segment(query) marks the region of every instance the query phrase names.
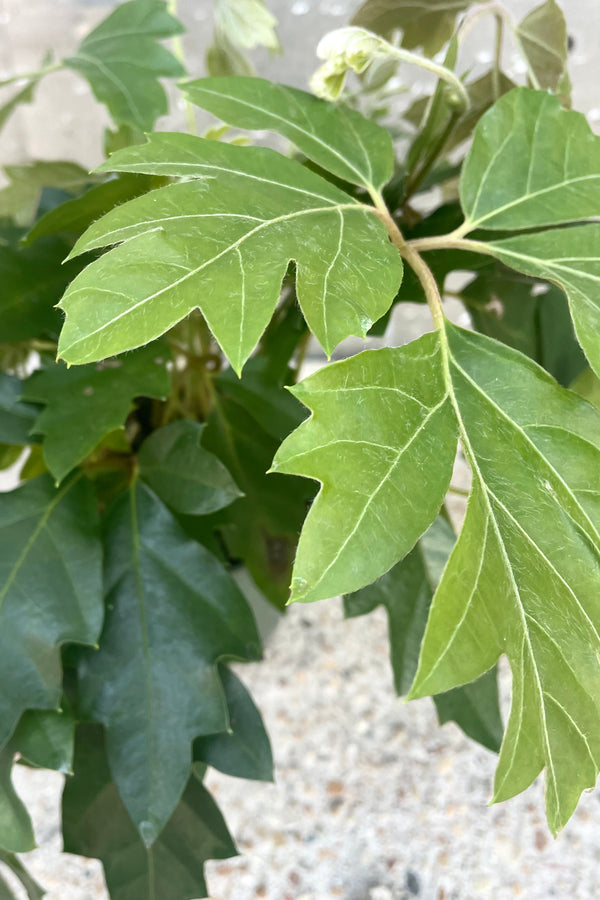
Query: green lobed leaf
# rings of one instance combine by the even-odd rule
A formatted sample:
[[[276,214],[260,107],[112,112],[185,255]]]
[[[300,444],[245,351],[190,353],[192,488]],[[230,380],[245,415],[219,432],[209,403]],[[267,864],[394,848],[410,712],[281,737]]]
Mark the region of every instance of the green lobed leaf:
[[[151,130],[157,118],[168,111],[167,98],[159,77],[176,77],[185,74],[183,66],[159,41],[181,33],[183,26],[168,13],[166,3],[155,0],[130,0],[119,6],[96,27],[82,42],[75,53],[64,60],[64,64],[86,78],[98,100],[106,105],[116,124],[133,124],[143,131]]]
[[[99,542],[96,504],[91,485],[81,478],[72,479],[57,490],[49,476],[42,476],[9,493],[0,494],[0,678],[3,688],[0,698],[0,746],[6,743],[25,709],[56,709],[60,704],[62,682],[59,646],[66,642],[93,644],[97,639],[102,621],[101,582],[101,547]]]
[[[388,132],[359,113],[343,105],[326,102],[304,91],[258,78],[236,77],[213,77],[187,82],[182,85],[186,98],[234,127],[253,130],[270,130],[287,138],[312,161],[343,180],[378,192],[392,176],[394,163],[392,142]]]
[[[582,114],[562,109],[557,98],[548,93],[519,88],[504,96],[481,120],[475,131],[473,144],[464,166],[460,186],[461,200],[467,219],[460,233],[467,233],[476,228],[515,231],[537,227],[565,225],[596,217],[600,208],[600,138],[594,135]],[[471,248],[495,256],[508,265],[526,274],[555,282],[567,292],[578,339],[595,371],[600,371],[600,306],[597,289],[600,273],[600,224],[588,223],[567,228],[527,233],[501,240],[470,241]]]
[[[68,774],[72,772],[75,719],[70,711],[64,710],[28,710],[23,714],[11,739],[9,747],[28,763],[34,766],[53,770]]]
[[[352,24],[389,37],[397,28],[402,30],[402,46],[409,48],[421,47],[430,56],[435,55],[452,36],[454,32],[457,15],[469,7],[471,0],[366,0],[352,19]]]
[[[353,594],[344,596],[345,615],[349,618],[364,615],[382,604],[387,612],[390,644],[390,653],[396,691],[401,696],[408,691],[416,673],[420,647],[432,598],[455,541],[454,531],[447,521],[439,516],[408,555],[374,583]],[[497,753],[500,747],[503,728],[500,714],[495,669],[475,682],[433,697],[441,724],[453,720],[472,738]]]
[[[36,881],[31,876],[15,854],[6,853],[0,849],[0,861],[10,869],[14,875],[18,878],[26,892],[28,900],[42,900],[46,893]],[[8,894],[8,900],[15,900],[12,894]]]
[[[26,808],[18,796],[13,786],[11,777],[13,762],[13,751],[4,747],[0,752],[0,848],[10,853],[25,852],[35,849],[36,845],[30,818]]]
[[[192,310],[199,307],[238,375],[272,316],[290,259],[296,259],[298,298],[308,324],[328,353],[348,334],[365,335],[372,323],[388,309],[401,279],[402,263],[373,211],[292,160],[265,148],[234,146],[185,134],[153,134],[146,145],[115,153],[106,169],[184,176],[191,180],[159,189],[119,207],[91,227],[75,247],[74,254],[121,241],[121,245],[91,264],[70,286],[60,304],[67,314],[58,353],[70,363],[88,362],[138,346],[162,334]]]
[[[502,653],[508,657],[513,677],[513,698],[495,780],[495,800],[505,799],[525,789],[545,767],[548,824],[555,833],[570,817],[582,790],[595,784],[600,758],[600,635],[600,605],[597,588],[600,571],[600,497],[597,474],[600,469],[600,418],[592,406],[558,386],[548,374],[512,349],[445,323],[448,359],[447,377],[461,429],[461,440],[474,475],[464,526],[433,600],[411,698],[463,685],[490,669]]]
[[[229,710],[229,723],[230,731],[198,738],[194,741],[194,759],[205,763],[226,774],[241,778],[262,781],[273,781],[273,758],[269,739],[260,714],[241,680],[227,667],[221,665],[220,670]]]
[[[567,25],[563,11],[555,0],[546,0],[542,4],[531,11],[518,26],[515,33],[520,48],[524,54],[536,78],[541,89],[547,89],[557,93],[565,105],[569,105],[570,99],[571,85],[568,73],[568,38]]]
[[[65,852],[101,859],[111,900],[139,900],[149,898],[164,900],[189,900],[208,896],[204,875],[204,862],[208,859],[223,859],[236,855],[236,849],[221,814],[212,798],[196,776],[192,774],[180,800],[160,836],[152,847],[145,846],[127,812],[109,770],[102,729],[97,725],[81,725],[77,730],[74,778],[67,779],[63,796],[62,814]]]
[[[22,395],[24,384],[20,379],[15,376],[0,372],[0,441],[6,444],[23,446],[33,442],[31,433],[37,414],[36,408],[20,401]]]
[[[214,557],[205,548],[189,540],[169,512],[148,487],[134,482],[130,490],[116,501],[105,520],[107,613],[99,651],[84,654],[80,667],[80,703],[84,718],[104,723],[107,733],[107,750],[111,772],[126,807],[147,846],[155,842],[176,806],[190,774],[192,739],[228,729],[227,707],[217,664],[221,658],[259,659],[260,643],[253,617],[241,593]]]
[[[307,516],[300,539],[294,569],[291,600],[311,601],[357,590],[381,575],[407,554],[438,513],[449,483],[456,450],[456,424],[443,378],[438,337],[431,333],[402,348],[367,352],[325,368],[293,388],[293,392],[313,413],[280,447],[273,464],[273,470],[309,477],[321,482],[322,487]]]
[[[164,503],[177,512],[188,515],[205,515],[227,506],[242,494],[226,468],[215,455],[204,448],[202,442],[205,425],[186,419],[173,422],[153,432],[141,447],[138,457],[140,475]]]
[[[159,342],[117,359],[94,365],[69,369],[63,365],[56,365],[36,371],[25,383],[22,396],[27,402],[43,404],[44,408],[37,418],[32,430],[36,433],[44,435],[43,447],[45,462],[57,481],[61,482],[66,475],[93,450],[104,436],[113,430],[123,428],[126,418],[133,408],[133,399],[141,396],[164,399],[169,395],[171,385],[166,363],[170,354],[166,342]]]

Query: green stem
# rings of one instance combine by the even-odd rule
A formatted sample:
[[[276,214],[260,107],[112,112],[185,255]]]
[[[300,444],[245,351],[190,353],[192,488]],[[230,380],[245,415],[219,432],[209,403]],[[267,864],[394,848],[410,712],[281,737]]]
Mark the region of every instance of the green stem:
[[[433,73],[440,79],[446,82],[454,89],[458,103],[458,110],[461,114],[467,111],[470,106],[470,100],[464,85],[454,72],[442,65],[436,63],[432,60],[413,53],[403,48],[395,47],[389,43],[386,48],[385,54],[396,58],[401,61],[417,66]]]
[[[0,88],[18,82],[26,80],[33,81],[52,73],[64,69],[63,63],[53,63],[53,64],[46,66],[32,72],[17,74],[6,79],[0,81]]]
[[[496,27],[495,48],[494,57],[494,64],[492,72],[492,85],[494,101],[498,100],[501,94],[501,69],[504,33],[504,18],[499,14],[495,13]]]
[[[420,169],[413,173],[407,184],[405,202],[411,198],[421,185],[442,153],[458,121],[461,117],[461,113],[455,109],[452,113],[445,128],[431,147]]]
[[[452,249],[470,251],[480,253],[491,253],[484,242],[467,239],[463,237],[461,229],[457,229],[456,231],[446,235],[434,236],[412,240],[409,245],[418,253],[436,250]]]

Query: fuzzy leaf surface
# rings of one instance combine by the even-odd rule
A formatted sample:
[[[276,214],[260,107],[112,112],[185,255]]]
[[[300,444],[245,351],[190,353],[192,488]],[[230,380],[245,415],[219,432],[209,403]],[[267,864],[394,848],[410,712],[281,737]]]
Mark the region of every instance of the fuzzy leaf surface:
[[[323,485],[307,516],[300,539],[292,582],[292,600],[311,601],[357,590],[381,575],[407,554],[438,513],[449,483],[456,450],[456,424],[442,374],[439,339],[431,333],[404,347],[367,352],[325,368],[293,388],[293,392],[313,413],[282,445],[272,466],[277,471],[313,478]]]
[[[222,658],[259,659],[260,643],[253,617],[241,593],[218,562],[203,547],[189,540],[167,509],[149,488],[138,482],[116,501],[105,520],[107,613],[99,651],[85,654],[80,665],[80,697],[85,716],[106,725],[109,765],[123,801],[147,846],[154,842],[172,814],[189,777],[192,740],[198,736],[228,729],[227,706],[217,663]]]
[[[221,665],[220,670],[229,710],[230,731],[198,738],[194,743],[194,759],[203,762],[224,773],[236,777],[261,781],[273,781],[273,761],[270,743],[262,718],[249,693],[240,679],[227,667]]]
[[[242,495],[225,466],[217,457],[201,445],[205,426],[190,420],[179,420],[154,431],[144,443],[138,456],[140,474],[162,501],[177,512],[189,515],[205,515],[227,506]]]
[[[287,138],[312,161],[345,181],[378,191],[392,176],[394,163],[392,142],[388,132],[359,113],[341,104],[329,103],[306,92],[258,78],[234,77],[201,79],[183,84],[183,91],[190,101],[233,126],[245,129],[273,131]]]
[[[72,368],[59,364],[34,372],[24,385],[23,397],[27,402],[43,404],[44,408],[37,418],[32,431],[44,435],[43,449],[45,461],[58,483],[94,449],[103,437],[111,431],[123,428],[127,415],[132,411],[134,398],[141,396],[164,399],[169,395],[171,384],[166,362],[170,352],[166,343],[160,342],[113,360],[101,364]]]
[[[180,23],[169,14],[165,3],[154,0],[131,0],[119,6],[108,16],[82,41],[75,54],[64,60],[65,65],[76,71],[88,81],[97,99],[106,105],[116,124],[133,124],[143,131],[151,130],[157,118],[168,111],[167,96],[158,78],[185,75],[184,67],[159,41],[181,33],[183,29]]]
[[[102,621],[101,555],[95,499],[90,485],[82,479],[73,479],[57,490],[49,476],[41,476],[13,491],[1,495],[0,512],[0,679],[3,689],[0,699],[0,746],[9,738],[22,714],[27,708],[56,709],[60,703],[62,680],[59,646],[66,642],[92,644],[97,640]]]
[[[204,862],[209,859],[223,859],[236,855],[236,849],[222,816],[213,799],[195,775],[191,775],[180,800],[159,838],[151,847],[145,846],[129,816],[110,773],[102,729],[96,725],[82,725],[77,730],[75,761],[75,777],[67,780],[63,796],[63,831],[65,852],[101,859],[111,900],[135,900],[155,898],[162,900],[189,900],[208,896],[204,876]]]
[[[447,324],[448,378],[456,412],[461,421],[461,440],[474,474],[465,523],[433,601],[411,697],[434,694],[468,682],[490,669],[502,653],[508,657],[513,675],[512,705],[496,774],[495,800],[505,799],[525,789],[545,767],[547,816],[553,832],[562,827],[571,815],[582,790],[595,784],[600,760],[600,605],[597,588],[600,571],[600,498],[598,480],[600,468],[600,418],[594,407],[558,386],[546,372],[510,348]]]
[[[439,516],[408,555],[374,583],[353,594],[344,596],[345,617],[361,616],[381,605],[387,610],[390,653],[396,691],[399,696],[407,693],[417,670],[419,652],[433,595],[455,542],[455,535],[451,526]],[[453,720],[474,740],[497,752],[500,746],[503,728],[499,709],[496,672],[492,670],[476,682],[433,697],[441,724]]]
[[[457,15],[468,8],[471,0],[366,0],[355,15],[351,23],[388,37],[396,29],[402,29],[402,45],[407,48],[422,47],[426,54],[433,56],[450,40],[454,32]]]
[[[70,363],[90,362],[138,346],[161,334],[198,307],[238,375],[271,318],[280,295],[282,281],[291,259],[296,259],[298,296],[306,321],[328,354],[349,334],[364,336],[370,327],[389,308],[402,277],[402,265],[383,226],[371,210],[294,161],[265,148],[236,146],[186,135],[165,133],[152,135],[147,144],[115,153],[105,169],[184,177],[190,180],[162,188],[122,205],[91,226],[75,247],[75,254],[112,244],[121,244],[87,267],[68,289],[60,304],[67,314],[58,353]]]

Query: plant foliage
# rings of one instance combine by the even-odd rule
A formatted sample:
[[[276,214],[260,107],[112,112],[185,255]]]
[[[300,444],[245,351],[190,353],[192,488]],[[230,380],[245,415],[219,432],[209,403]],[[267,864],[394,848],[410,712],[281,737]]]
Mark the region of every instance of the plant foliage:
[[[232,664],[260,660],[261,640],[252,603],[233,578],[241,571],[279,612],[290,601],[312,602],[343,594],[347,617],[386,609],[395,689],[410,699],[432,695],[442,723],[453,719],[472,739],[499,753],[493,800],[508,800],[545,771],[547,818],[554,833],[567,824],[582,791],[595,785],[600,763],[600,423],[600,150],[583,114],[570,110],[566,22],[555,0],[545,0],[517,24],[500,4],[366,0],[350,26],[328,35],[319,50],[327,62],[313,82],[326,99],[256,77],[244,52],[260,45],[278,49],[274,18],[261,0],[217,0],[214,39],[207,60],[211,77],[181,81],[190,133],[150,132],[168,104],[160,79],[186,75],[174,4],[128,0],[106,17],[65,60],[0,85],[12,89],[0,108],[0,127],[50,72],[66,67],[85,77],[117,127],[107,135],[107,159],[92,176],[75,163],[40,161],[6,168],[8,184],[0,193],[0,463],[14,487],[0,497],[0,857],[32,899],[43,894],[15,856],[36,844],[28,814],[11,781],[16,763],[64,772],[63,829],[66,851],[101,859],[112,900],[190,900],[207,895],[203,862],[237,852],[221,814],[202,782],[208,765],[234,777],[266,781],[274,775],[272,750],[260,713]],[[313,336],[329,357],[347,336],[384,335],[393,307],[410,301],[428,305],[431,328],[411,343],[359,352],[303,378],[302,363]],[[488,11],[496,16],[496,53],[490,70],[473,77],[457,68],[461,42]],[[431,74],[431,95],[406,107],[394,95],[399,64],[419,65]],[[464,273],[457,296],[471,316],[467,331],[448,320],[443,304],[447,276]],[[502,40],[507,27],[523,57],[527,83],[518,86],[502,69]],[[512,672],[512,701],[506,724],[500,715],[496,663],[504,655]],[[448,512],[446,497],[455,491],[469,495],[463,522]],[[202,136],[195,134],[195,105],[222,121]],[[287,155],[230,129],[290,142]],[[469,485],[453,483],[457,455],[471,468]],[[434,186],[445,198],[437,208],[428,193]],[[344,89],[348,69],[361,80]],[[0,876],[0,896],[12,896]]]

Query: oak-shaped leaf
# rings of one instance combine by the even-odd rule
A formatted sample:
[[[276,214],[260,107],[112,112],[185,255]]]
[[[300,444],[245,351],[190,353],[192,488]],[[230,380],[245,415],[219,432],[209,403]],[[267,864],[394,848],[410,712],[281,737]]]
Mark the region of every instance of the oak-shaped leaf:
[[[352,24],[389,37],[398,29],[402,29],[402,45],[407,48],[421,47],[429,55],[434,56],[452,36],[454,32],[457,15],[467,9],[471,0],[398,0],[366,0],[352,19]]]
[[[209,111],[230,125],[245,129],[273,131],[287,138],[312,161],[343,180],[377,192],[391,179],[394,163],[392,142],[388,132],[356,111],[341,104],[330,103],[297,89],[258,78],[232,77],[213,77],[186,82],[182,86],[185,94],[191,102]]]
[[[373,211],[298,163],[265,148],[235,146],[188,135],[163,133],[150,136],[148,144],[116,152],[103,169],[182,177],[187,181],[169,185],[120,206],[91,226],[76,245],[74,254],[116,243],[120,245],[91,264],[71,284],[60,304],[67,314],[58,352],[69,363],[86,363],[139,346],[163,333],[198,307],[238,375],[270,320],[280,295],[282,281],[291,259],[297,262],[297,293],[306,321],[328,354],[349,334],[365,335],[372,323],[387,312],[402,277],[402,263]]]
[[[129,491],[119,497],[105,518],[107,613],[99,650],[83,654],[80,664],[80,703],[84,718],[105,724],[110,769],[124,803],[147,846],[153,844],[176,807],[189,776],[193,741],[197,736],[228,730],[228,710],[218,667],[219,660],[229,658],[244,660],[260,658],[260,643],[252,614],[241,593],[217,560],[202,546],[188,539],[167,508],[147,486],[135,481]]]
[[[600,208],[600,138],[594,135],[582,114],[562,109],[557,97],[545,92],[520,87],[501,98],[483,117],[475,130],[472,147],[463,167],[459,192],[466,219],[461,231],[464,235],[475,229],[513,231],[528,229],[550,229],[501,239],[470,241],[473,249],[491,254],[517,270],[558,284],[568,296],[577,336],[593,368],[600,372],[600,224],[590,223],[564,228],[555,227],[597,218]]]
[[[404,347],[367,352],[324,368],[294,387],[291,392],[313,411],[311,415],[282,445],[275,457],[272,470],[316,479],[322,486],[305,520],[293,572],[291,600],[312,601],[358,590],[384,573],[406,555],[437,515],[449,483],[456,450],[457,428],[443,375],[439,339],[430,333]]]
[[[226,774],[241,778],[262,781],[273,781],[273,759],[269,738],[260,714],[242,681],[227,667],[221,665],[220,670],[229,710],[229,731],[197,738],[194,744],[194,759],[205,763]]]
[[[133,353],[95,365],[72,368],[57,364],[38,370],[31,375],[24,385],[22,396],[25,401],[44,405],[31,430],[44,436],[43,447],[44,459],[58,483],[96,447],[105,435],[114,430],[123,428],[127,417],[133,407],[134,398],[142,396],[164,400],[169,395],[171,384],[167,366],[169,351],[167,342],[156,342]]]
[[[351,618],[370,613],[381,604],[387,612],[390,646],[390,655],[397,695],[407,694],[416,672],[420,648],[432,598],[449,555],[455,543],[455,534],[450,524],[439,516],[408,555],[374,583],[344,598],[345,617]],[[476,681],[433,697],[441,724],[451,720],[456,722],[468,736],[492,750],[499,751],[503,728],[500,714],[495,670],[491,670]]]
[[[67,779],[63,796],[62,811],[64,846],[66,852],[101,859],[111,900],[137,900],[143,898],[156,898],[162,900],[189,900],[206,897],[208,893],[204,877],[204,862],[209,859],[222,859],[235,856],[237,851],[221,814],[213,799],[195,774],[191,774],[180,799],[159,838],[151,847],[145,845],[128,814],[109,769],[102,727],[92,724],[78,726],[76,738],[74,777]]]
[[[242,494],[227,469],[219,459],[201,444],[205,426],[194,421],[183,419],[171,423],[153,432],[141,447],[138,457],[140,475],[150,486],[163,502],[177,512],[187,515],[206,515],[227,506]]]
[[[600,604],[597,587],[600,576],[600,418],[594,407],[562,388],[541,368],[510,348],[447,323],[448,382],[461,428],[461,441],[473,473],[473,484],[463,528],[434,597],[410,698],[433,694],[470,682],[492,667],[501,654],[508,656],[513,678],[512,704],[496,774],[494,800],[505,799],[525,789],[545,767],[548,824],[555,833],[571,816],[582,790],[594,785],[600,763]]]
[[[184,27],[167,12],[167,5],[161,0],[129,0],[118,7],[84,38],[74,54],[64,60],[64,64],[84,77],[89,83],[97,99],[106,106],[116,124],[133,124],[143,131],[151,130],[157,118],[168,111],[167,96],[158,78],[185,75],[184,67],[159,41],[181,33]]]
[[[1,495],[0,510],[0,679],[3,689],[0,695],[0,746],[7,741],[25,709],[57,709],[61,700],[62,676],[59,647],[63,643],[93,644],[97,640],[102,621],[101,554],[95,498],[90,484],[82,478],[73,478],[57,490],[49,476],[41,476],[10,492]]]

